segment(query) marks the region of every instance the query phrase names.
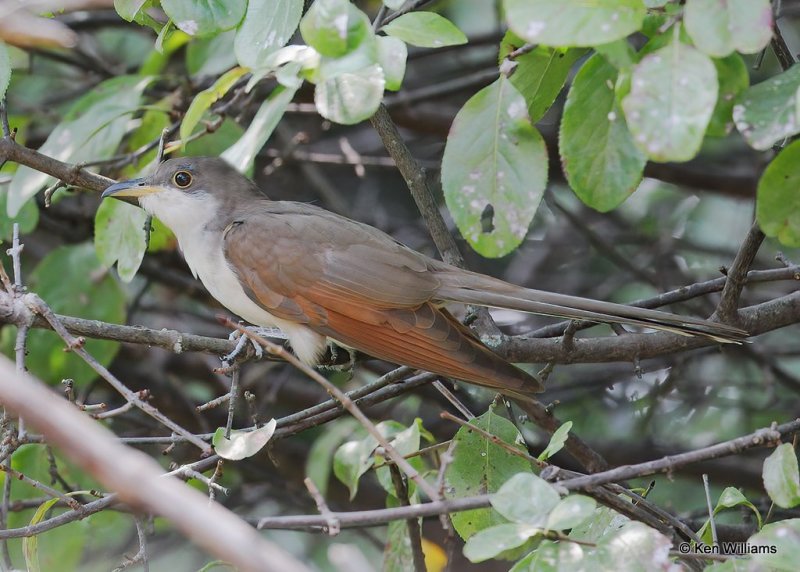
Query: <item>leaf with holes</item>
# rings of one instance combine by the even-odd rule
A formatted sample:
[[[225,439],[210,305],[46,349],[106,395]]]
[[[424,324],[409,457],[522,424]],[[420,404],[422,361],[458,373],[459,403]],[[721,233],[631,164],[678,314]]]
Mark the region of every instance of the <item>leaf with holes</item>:
[[[543,195],[547,179],[548,161],[546,148],[541,135],[529,122],[525,100],[509,80],[502,77],[472,97],[457,114],[450,129],[442,161],[442,184],[447,205],[462,235],[477,252],[486,257],[501,257],[515,250],[523,240]]]
[[[735,51],[748,54],[757,53],[767,46],[772,36],[772,8],[769,0],[687,0],[684,10],[684,20],[687,31],[697,48],[710,56],[723,57]]]
[[[797,95],[800,84],[800,65],[795,65],[782,73],[747,89],[738,98],[733,108],[733,119],[737,128],[749,145],[758,150],[766,150],[786,138],[800,132],[800,120],[798,110],[800,99]]]
[[[641,0],[563,0],[505,0],[504,4],[507,24],[511,30],[528,42],[544,45],[565,47],[570,46],[590,46],[607,43],[627,36],[641,28],[647,10]]]
[[[589,206],[601,212],[607,212],[617,207],[635,191],[641,181],[646,160],[644,153],[635,145],[612,88],[618,77],[618,71],[600,55],[593,55],[582,67],[574,79],[566,100],[559,133],[559,150],[567,180],[577,196]]]
[[[651,159],[662,162],[678,162],[691,160],[698,153],[717,100],[718,88],[716,69],[711,59],[694,48],[675,40],[669,45],[646,56],[633,68],[630,91],[622,103],[628,125],[637,146]]]

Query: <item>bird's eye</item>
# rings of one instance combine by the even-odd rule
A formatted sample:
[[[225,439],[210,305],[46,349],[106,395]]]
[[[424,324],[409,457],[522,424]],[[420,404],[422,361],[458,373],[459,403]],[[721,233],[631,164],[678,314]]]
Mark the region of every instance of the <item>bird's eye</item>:
[[[192,176],[189,172],[185,171],[179,171],[174,174],[173,178],[174,184],[180,188],[187,188],[192,182]]]

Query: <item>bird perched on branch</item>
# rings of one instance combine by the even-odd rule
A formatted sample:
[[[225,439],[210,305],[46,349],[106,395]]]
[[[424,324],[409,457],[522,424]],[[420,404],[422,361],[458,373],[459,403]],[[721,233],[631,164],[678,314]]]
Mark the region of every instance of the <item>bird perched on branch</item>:
[[[168,159],[149,177],[117,183],[106,189],[102,197],[136,197],[141,207],[167,225],[176,236],[188,265],[216,300],[238,316],[257,326],[277,326],[286,334],[295,354],[307,364],[315,364],[325,351],[329,339],[381,359],[411,366],[519,396],[544,390],[537,378],[514,366],[487,348],[442,306],[450,302],[510,309],[564,318],[625,324],[693,336],[703,336],[721,342],[740,342],[748,333],[730,325],[647,309],[524,288],[488,276],[464,270],[433,259],[404,246],[382,231],[305,203],[269,200],[254,184],[221,159],[209,157]]]

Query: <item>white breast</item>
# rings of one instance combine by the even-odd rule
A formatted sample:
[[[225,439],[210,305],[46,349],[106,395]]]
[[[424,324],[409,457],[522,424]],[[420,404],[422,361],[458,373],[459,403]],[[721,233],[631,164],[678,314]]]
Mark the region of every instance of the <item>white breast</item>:
[[[199,278],[211,295],[229,310],[254,325],[280,328],[287,336],[296,355],[304,362],[310,364],[316,363],[326,348],[326,338],[303,325],[277,318],[251,300],[242,288],[237,277],[225,258],[221,232],[206,231],[207,218],[192,216],[198,212],[198,205],[192,203],[200,199],[190,199],[184,195],[176,201],[169,200],[170,206],[162,209],[164,201],[150,202],[159,195],[142,197],[142,207],[159,217],[175,234],[187,263],[195,277]],[[217,210],[213,198],[207,197],[202,209],[202,213],[213,213]],[[178,204],[190,200],[192,204]]]

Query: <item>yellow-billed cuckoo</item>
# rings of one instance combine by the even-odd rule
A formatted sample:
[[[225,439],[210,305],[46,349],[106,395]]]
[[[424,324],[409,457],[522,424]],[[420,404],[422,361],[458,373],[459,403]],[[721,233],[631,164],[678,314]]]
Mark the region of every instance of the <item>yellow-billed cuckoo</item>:
[[[410,249],[379,230],[305,203],[269,200],[254,184],[219,158],[176,158],[163,162],[152,176],[114,184],[105,190],[102,197],[136,197],[143,208],[173,230],[190,268],[217,301],[255,326],[278,326],[286,335],[296,355],[307,364],[315,364],[325,350],[329,339],[379,358],[518,395],[544,390],[539,381],[492,352],[442,307],[449,302],[504,308],[564,318],[627,324],[688,335],[702,335],[721,342],[740,341],[748,335],[745,331],[728,325],[646,309],[524,288],[440,262]]]

